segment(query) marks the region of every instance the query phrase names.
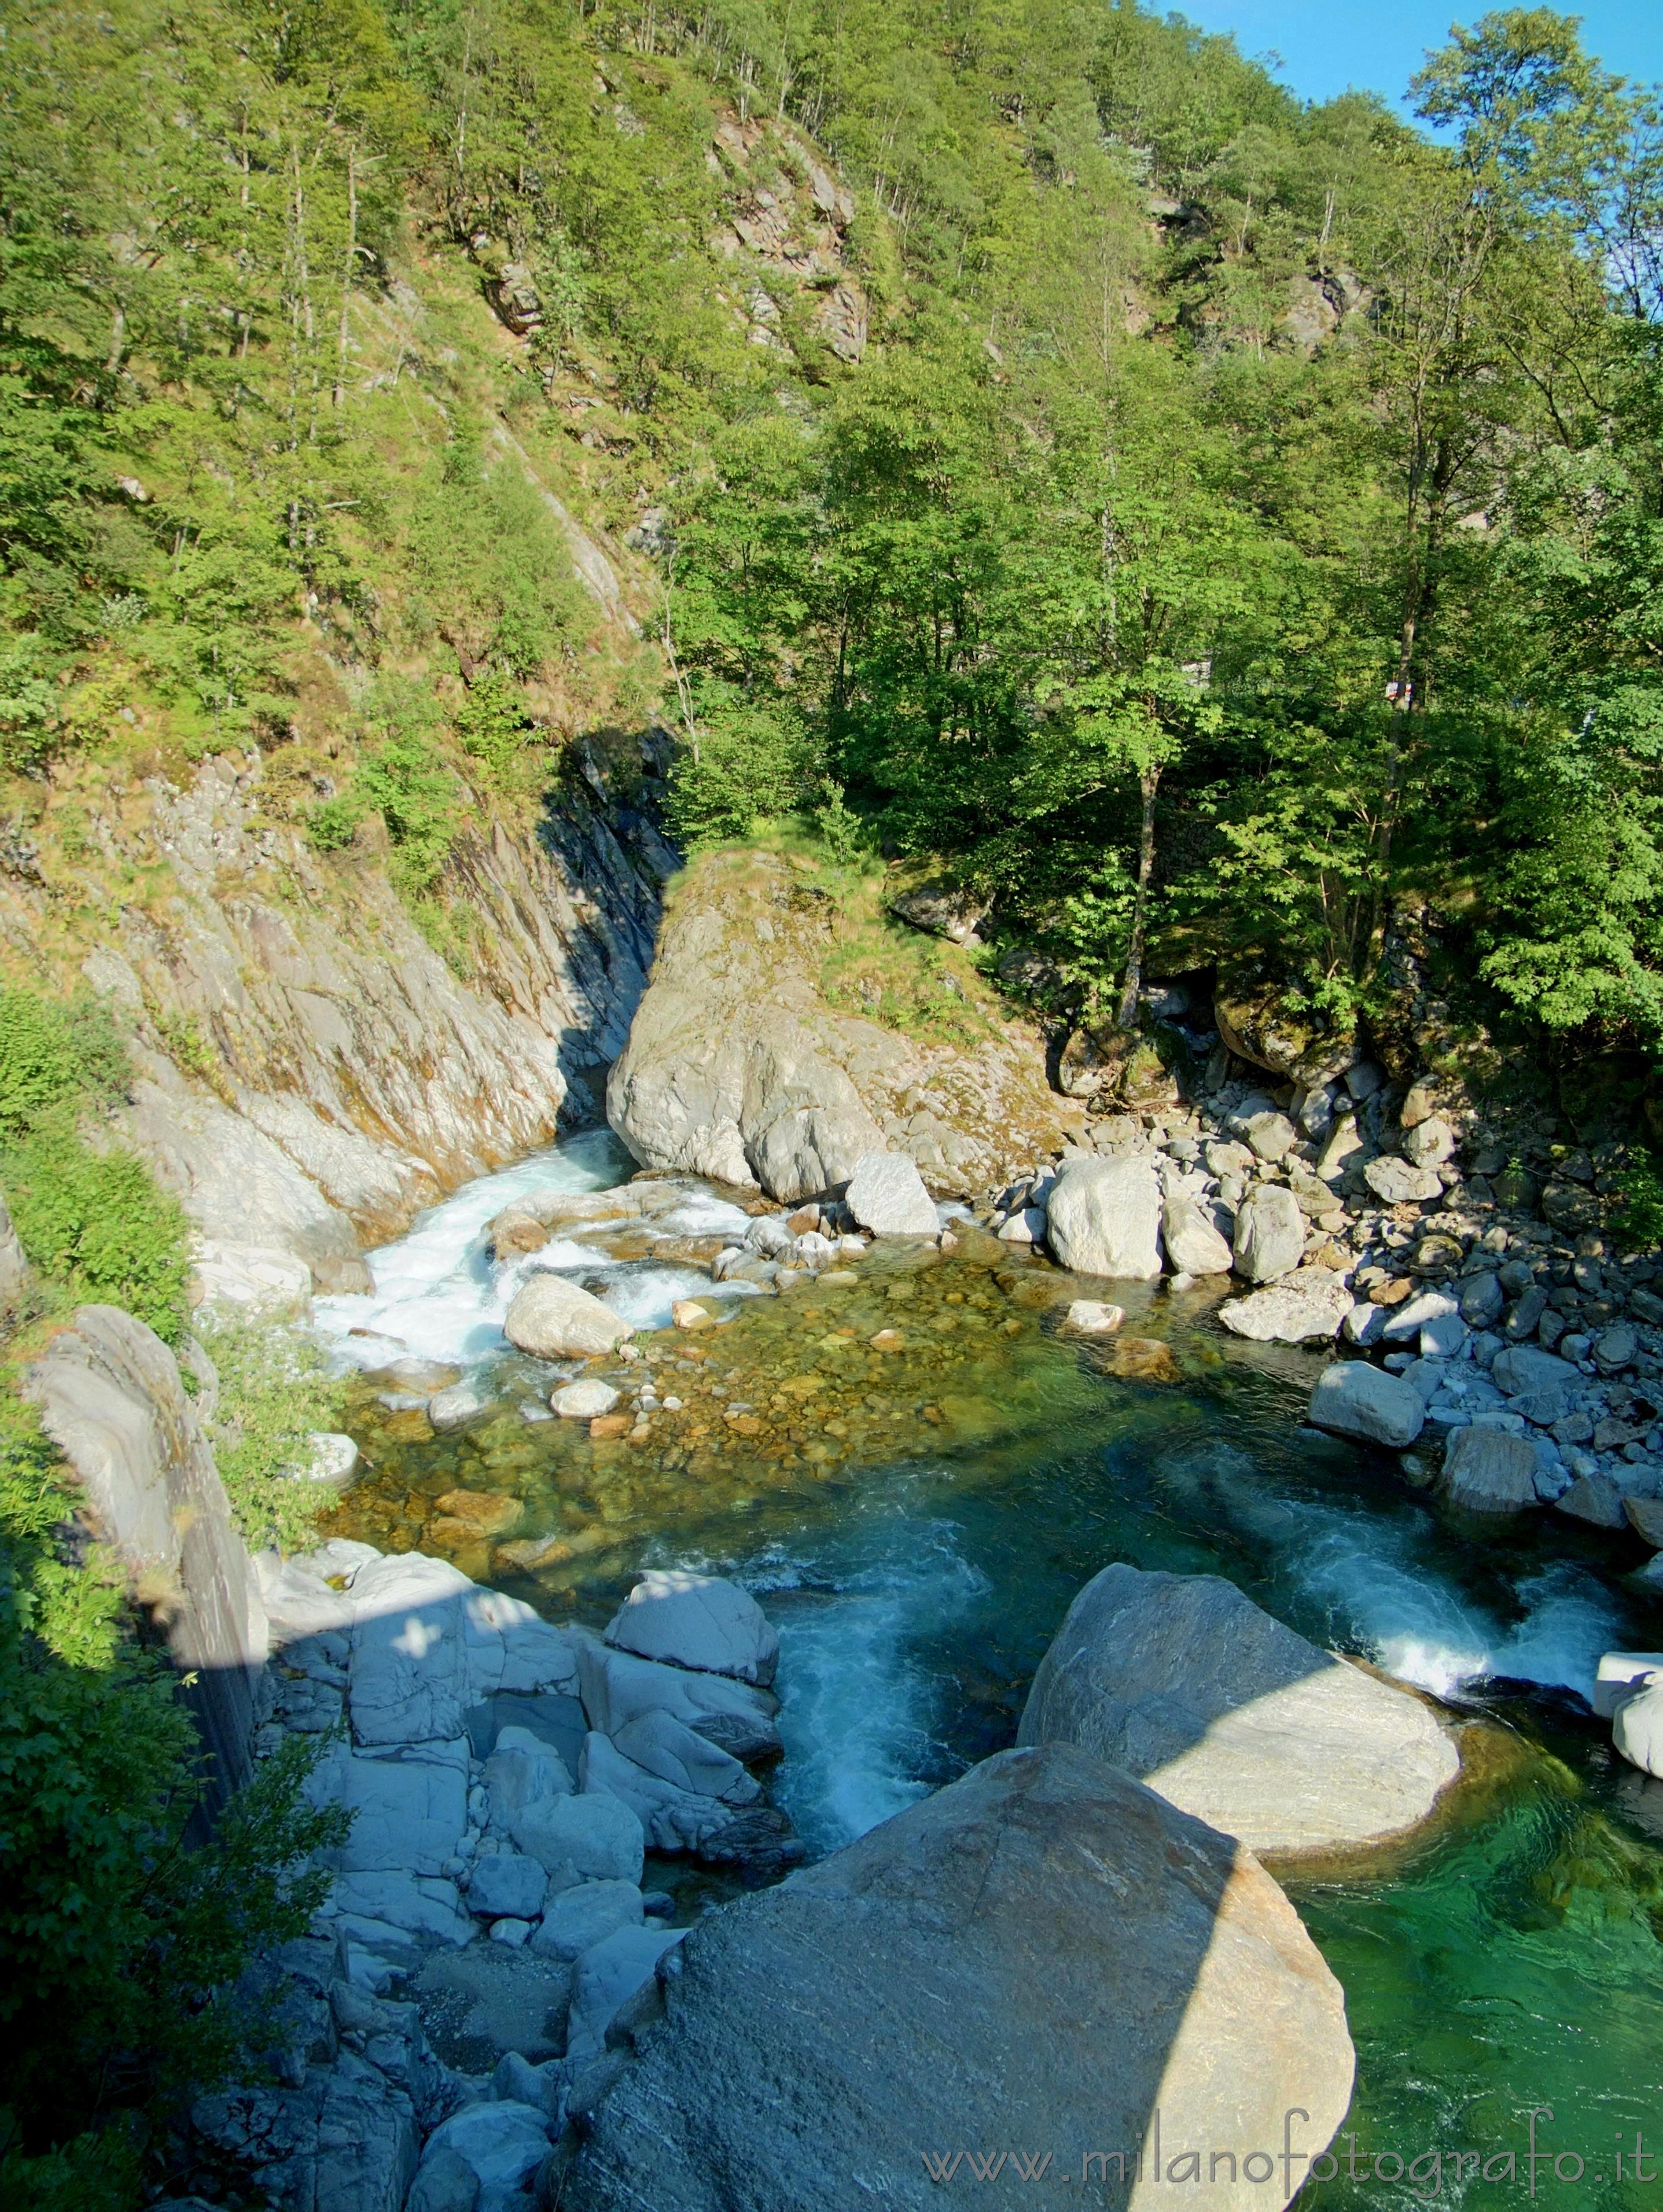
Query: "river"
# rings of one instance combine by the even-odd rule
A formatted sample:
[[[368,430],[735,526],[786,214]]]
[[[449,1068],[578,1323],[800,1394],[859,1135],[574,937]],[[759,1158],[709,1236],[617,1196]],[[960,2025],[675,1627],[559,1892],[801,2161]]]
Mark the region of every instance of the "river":
[[[1108,1562],[1224,1575],[1305,1634],[1491,1716],[1482,1769],[1428,1836],[1357,1869],[1283,1876],[1344,1990],[1359,2069],[1352,2116],[1356,2174],[1308,2184],[1302,2206],[1498,2205],[1528,2197],[1526,2108],[1544,2106],[1534,2202],[1630,2208],[1663,2201],[1632,2166],[1636,2130],[1663,2147],[1663,1784],[1642,1784],[1563,1692],[1588,1692],[1599,1652],[1656,1642],[1654,1611],[1620,1579],[1639,1558],[1547,1512],[1499,1533],[1451,1520],[1391,1460],[1305,1429],[1302,1407],[1321,1359],[1303,1351],[1241,1344],[1208,1324],[1209,1297],[1129,1286],[1127,1330],[1168,1340],[1178,1379],[1144,1382],[1052,1333],[1053,1277],[967,1237],[962,1257],[901,1252],[866,1261],[855,1283],[766,1297],[714,1286],[682,1247],[744,1226],[739,1210],[702,1190],[646,1233],[580,1234],[494,1268],[483,1232],[508,1202],[537,1188],[597,1189],[628,1177],[632,1164],[604,1132],[582,1137],[465,1188],[371,1258],[373,1293],[316,1301],[313,1325],[341,1364],[376,1375],[354,1386],[349,1421],[370,1463],[333,1525],[392,1549],[425,1543],[447,1492],[504,1493],[522,1504],[516,1535],[561,1535],[558,1553],[534,1572],[505,1571],[486,1545],[450,1541],[458,1563],[564,1617],[604,1621],[640,1566],[678,1564],[732,1574],[756,1591],[780,1629],[783,1762],[771,1787],[814,1855],[832,1850],[1012,1741],[1028,1680],[1075,1591]],[[661,1397],[683,1394],[689,1412],[657,1417],[646,1442],[592,1445],[580,1425],[538,1419],[549,1376],[505,1347],[501,1316],[527,1271],[569,1269],[644,1330],[663,1327],[674,1298],[695,1294],[731,1319],[687,1348],[705,1358],[659,1368]],[[480,1376],[496,1412],[462,1433],[434,1437],[417,1404],[384,1370],[412,1357]],[[906,1340],[886,1358],[865,1347],[885,1324]]]

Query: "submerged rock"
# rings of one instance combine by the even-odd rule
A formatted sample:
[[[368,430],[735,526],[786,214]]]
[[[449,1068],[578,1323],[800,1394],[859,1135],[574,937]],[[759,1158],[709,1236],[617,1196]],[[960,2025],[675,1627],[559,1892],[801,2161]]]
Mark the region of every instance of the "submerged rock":
[[[1302,1639],[1221,1577],[1150,1573],[1119,1563],[1104,1570],[1077,1595],[1035,1677],[1018,1731],[1018,1743],[1071,1742],[1131,1772],[1178,1806],[1260,1852],[1330,1850],[1375,1843],[1417,1825],[1460,1767],[1455,1746],[1427,1705]]]
[[[1348,2106],[1354,2064],[1340,1989],[1280,1890],[1249,1854],[1122,1774],[1067,1746],[1004,1753],[783,1885],[707,1914],[660,1971],[665,2019],[634,2031],[637,2056],[598,2103],[560,2197],[566,2212],[610,2212],[629,2202],[665,2212],[725,2212],[734,2205],[847,2212],[856,2164],[863,2197],[901,2208],[942,2202],[920,2154],[1009,2141],[1053,2146],[1058,2168],[1080,2171],[1086,2151],[1122,2151],[1128,2172],[1160,2103],[1165,2150],[1279,2148],[1288,2106],[1308,2112],[1299,2141],[1313,2153],[1329,2139]],[[1227,2212],[1284,2201],[1281,2191],[1219,2180],[1207,2196]],[[1082,2203],[1126,2203],[1111,2154],[1101,2189],[1080,2191]]]

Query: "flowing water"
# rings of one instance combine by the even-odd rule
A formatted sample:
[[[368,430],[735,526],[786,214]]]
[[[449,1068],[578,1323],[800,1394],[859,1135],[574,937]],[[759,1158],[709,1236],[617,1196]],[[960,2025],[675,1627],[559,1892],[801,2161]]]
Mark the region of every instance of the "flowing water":
[[[650,1227],[582,1228],[495,1269],[483,1233],[492,1217],[530,1190],[602,1188],[631,1171],[609,1137],[591,1135],[468,1187],[371,1260],[373,1293],[318,1301],[314,1322],[342,1361],[362,1370],[349,1418],[370,1470],[343,1499],[335,1526],[389,1548],[440,1550],[549,1613],[603,1622],[641,1565],[681,1564],[732,1573],[758,1593],[780,1631],[783,1760],[772,1788],[814,1854],[832,1850],[1012,1741],[1029,1679],[1075,1591],[1105,1563],[1223,1574],[1300,1631],[1490,1715],[1470,1780],[1430,1834],[1357,1867],[1284,1878],[1344,1988],[1359,2059],[1352,2172],[1310,2183],[1300,2202],[1327,2208],[1535,2201],[1552,2207],[1663,2204],[1650,2143],[1663,2145],[1663,1789],[1624,1769],[1568,1692],[1587,1693],[1600,1651],[1656,1644],[1660,1624],[1620,1579],[1641,1556],[1547,1514],[1502,1534],[1451,1519],[1405,1485],[1393,1462],[1302,1427],[1316,1355],[1241,1344],[1205,1326],[1211,1298],[1130,1288],[1126,1334],[1167,1340],[1169,1356],[1083,1350],[1053,1335],[1058,1277],[967,1232],[959,1253],[881,1252],[843,1279],[765,1298],[713,1286],[695,1256],[744,1216],[702,1189]],[[674,1298],[695,1293],[725,1317],[721,1329],[636,1340],[664,1401],[646,1437],[592,1441],[581,1424],[542,1419],[550,1372],[507,1350],[500,1322],[525,1273],[552,1266],[598,1291],[646,1332],[663,1328]],[[475,1376],[494,1407],[464,1431],[435,1436],[393,1364],[415,1358]],[[1526,2166],[1531,2106],[1546,2161]]]

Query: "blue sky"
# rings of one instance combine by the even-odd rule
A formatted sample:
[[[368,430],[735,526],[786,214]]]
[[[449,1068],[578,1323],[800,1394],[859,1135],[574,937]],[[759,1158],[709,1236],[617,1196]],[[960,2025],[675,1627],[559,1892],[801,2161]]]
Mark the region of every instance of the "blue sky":
[[[1452,21],[1470,25],[1486,11],[1487,0],[1463,8],[1446,0],[1380,0],[1365,6],[1354,0],[1179,0],[1178,11],[1207,31],[1233,32],[1245,53],[1262,58],[1272,49],[1283,58],[1278,79],[1302,98],[1326,99],[1351,86],[1379,91],[1397,104],[1427,49],[1443,44]],[[1663,81],[1663,6],[1659,0],[1590,0],[1580,9],[1585,44],[1613,70],[1644,82]]]

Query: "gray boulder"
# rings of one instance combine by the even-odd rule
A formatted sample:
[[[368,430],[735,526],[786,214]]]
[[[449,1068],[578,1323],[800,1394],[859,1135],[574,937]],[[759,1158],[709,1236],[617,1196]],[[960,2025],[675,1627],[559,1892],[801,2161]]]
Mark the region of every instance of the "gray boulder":
[[[1047,1203],[1047,1231],[1053,1252],[1063,1266],[1077,1273],[1125,1279],[1153,1279],[1162,1272],[1161,1240],[1162,1192],[1156,1171],[1146,1159],[1124,1158],[1107,1160],[1077,1158],[1066,1162],[1051,1188]]]
[[[475,1862],[467,1892],[469,1909],[481,1917],[534,1919],[541,1913],[548,1888],[548,1875],[542,1864],[519,1853],[494,1853],[480,1856]]]
[[[199,2099],[190,2114],[197,2135],[240,2166],[251,2182],[273,2203],[306,2207],[306,2212],[401,2212],[416,2169],[418,2135],[410,2099],[390,2093],[387,2079],[370,2064],[357,2063],[310,2069],[304,2087],[297,2090],[246,2088]]]
[[[1291,1190],[1282,1184],[1264,1184],[1252,1191],[1237,1211],[1235,1225],[1233,1261],[1234,1271],[1253,1282],[1264,1283],[1297,1267],[1302,1256],[1306,1234],[1303,1217]]]
[[[1340,1990],[1283,1893],[1248,1854],[1122,1774],[1068,1747],[1005,1752],[786,1883],[707,1914],[660,1973],[665,2019],[634,2034],[638,2055],[598,2105],[562,2190],[562,2212],[611,2212],[628,2203],[665,2212],[731,2212],[734,2206],[849,2212],[853,2157],[863,2200],[915,2212],[945,2201],[920,2154],[1006,2141],[1052,2147],[1056,2169],[1082,2172],[1087,2152],[1124,2149],[1126,2174],[1113,2179],[1114,2157],[1077,2195],[1083,2205],[1125,2206],[1131,2168],[1159,2100],[1166,2151],[1279,2145],[1284,2110],[1300,2106],[1299,2142],[1314,2154],[1341,2122],[1354,2069]],[[1280,2192],[1219,2178],[1206,2195],[1227,2212],[1280,2201]]]
[[[546,1798],[530,1805],[514,1816],[510,1831],[520,1850],[537,1861],[548,1872],[551,1891],[558,1892],[588,1880],[618,1880],[639,1885],[644,1859],[645,1838],[641,1821],[633,1809],[615,1796],[596,1793]]]
[[[1066,1741],[1125,1769],[1182,1808],[1261,1853],[1332,1850],[1369,1844],[1417,1826],[1460,1768],[1457,1748],[1430,1709],[1417,1698],[1309,1644],[1219,1577],[1146,1573],[1120,1563],[1105,1569],[1077,1595],[1037,1672],[1017,1734],[1019,1744]]]
[[[1628,1523],[1623,1493],[1617,1483],[1602,1472],[1578,1478],[1553,1501],[1557,1510],[1593,1526],[1612,1530],[1624,1528]]]
[[[1369,1189],[1386,1205],[1423,1203],[1438,1196],[1443,1186],[1435,1168],[1417,1166],[1395,1156],[1383,1155],[1366,1164],[1363,1172]]]
[[[442,2148],[422,2162],[407,2199],[405,2212],[475,2212],[479,2195],[479,2180],[474,2168],[456,2150]]]
[[[447,2152],[455,2154],[471,2169],[478,2182],[477,2212],[507,2212],[508,2206],[525,2206],[528,2185],[549,2154],[549,2118],[537,2106],[514,2102],[494,2101],[470,2105],[445,2121],[430,2137],[422,2158],[422,2166]]]
[[[1168,1267],[1172,1273],[1201,1276],[1229,1273],[1232,1262],[1231,1249],[1217,1228],[1207,1206],[1193,1198],[1168,1197],[1162,1212],[1162,1231]]]
[[[553,1898],[531,1943],[534,1952],[573,1961],[621,1929],[643,1924],[642,1893],[636,1885],[619,1880],[585,1881]]]
[[[1472,1425],[1456,1430],[1447,1446],[1442,1476],[1442,1490],[1451,1503],[1476,1512],[1511,1513],[1536,1505],[1539,1462],[1534,1449],[1526,1439],[1490,1426]]]
[[[844,1199],[857,1224],[877,1235],[935,1237],[940,1228],[939,1218],[916,1164],[904,1153],[871,1150],[858,1157]]]
[[[579,1675],[583,1706],[592,1729],[610,1736],[638,1716],[661,1711],[684,1722],[689,1728],[743,1760],[778,1754],[782,1744],[774,1719],[778,1703],[768,1692],[727,1677],[647,1661],[586,1638],[578,1644]]]
[[[1465,1279],[1460,1286],[1460,1311],[1462,1318],[1474,1328],[1485,1328],[1500,1316],[1505,1304],[1505,1295],[1496,1273],[1485,1272]]]
[[[606,1627],[606,1643],[650,1660],[666,1662],[696,1671],[719,1674],[764,1686],[772,1680],[778,1662],[779,1638],[755,1599],[734,1582],[681,1570],[647,1570]]]
[[[1653,1776],[1663,1777],[1663,1673],[1651,1672],[1640,1677],[1638,1686],[1617,1705],[1612,1722],[1612,1740],[1617,1749],[1631,1765]]]
[[[1425,1421],[1425,1405],[1420,1392],[1409,1383],[1362,1360],[1342,1361],[1325,1370],[1313,1390],[1307,1413],[1312,1425],[1337,1434],[1399,1449],[1413,1445]]]
[[[1263,1111],[1248,1117],[1241,1128],[1255,1158],[1274,1164],[1284,1159],[1292,1146],[1298,1140],[1299,1130],[1287,1116],[1278,1111]]]
[[[1406,1128],[1403,1142],[1404,1155],[1418,1169],[1435,1169],[1452,1158],[1457,1148],[1457,1139],[1448,1122],[1437,1116],[1429,1116]]]
[[[1530,1345],[1514,1345],[1497,1354],[1490,1372],[1496,1387],[1508,1396],[1559,1389],[1575,1390],[1581,1388],[1581,1379],[1575,1366],[1553,1354]]]
[[[1321,1267],[1301,1269],[1275,1283],[1222,1306],[1217,1316],[1222,1326],[1233,1334],[1253,1340],[1295,1343],[1335,1337],[1353,1305],[1352,1294],[1340,1277]]]
[[[667,1713],[644,1713],[624,1726],[613,1740],[616,1749],[638,1765],[695,1796],[714,1797],[738,1806],[754,1802],[759,1794],[759,1785],[738,1760]]]
[[[686,1929],[638,1925],[619,1925],[583,1953],[578,1960],[567,2029],[569,2056],[598,2052],[607,2028],[616,2013],[652,1979],[662,1957],[683,1941]]]
[[[598,1298],[556,1273],[545,1272],[532,1276],[513,1296],[504,1322],[504,1332],[513,1346],[537,1358],[549,1359],[605,1354],[634,1333],[633,1328]]]

